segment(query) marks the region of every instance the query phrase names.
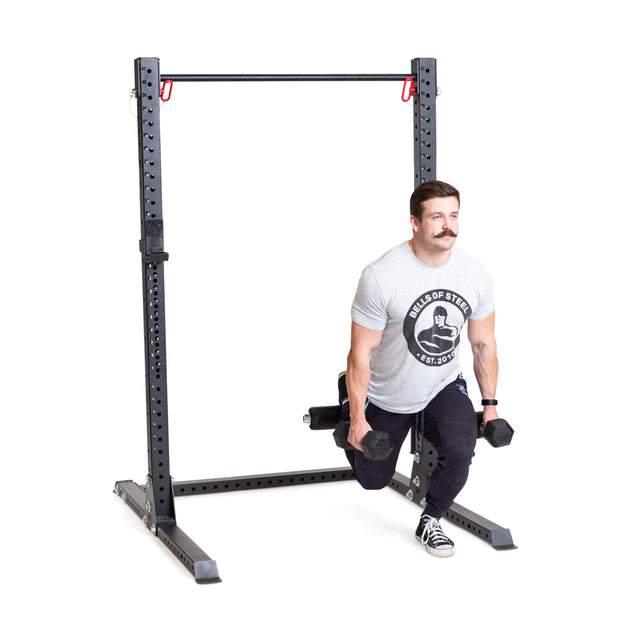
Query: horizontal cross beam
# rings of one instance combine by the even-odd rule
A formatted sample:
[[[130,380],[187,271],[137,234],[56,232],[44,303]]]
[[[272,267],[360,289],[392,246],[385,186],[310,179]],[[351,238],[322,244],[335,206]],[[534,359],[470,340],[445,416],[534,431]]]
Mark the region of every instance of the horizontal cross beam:
[[[164,74],[160,76],[161,81],[170,80],[177,82],[244,82],[267,81],[401,81],[414,76],[410,73],[406,74],[286,74],[282,75],[268,74],[246,74],[242,75],[226,74],[174,74]]]

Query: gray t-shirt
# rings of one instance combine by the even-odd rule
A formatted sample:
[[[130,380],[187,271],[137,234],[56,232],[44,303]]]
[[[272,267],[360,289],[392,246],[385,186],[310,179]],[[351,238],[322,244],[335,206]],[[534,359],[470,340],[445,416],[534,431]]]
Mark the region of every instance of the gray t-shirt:
[[[482,265],[463,250],[454,245],[449,261],[441,267],[428,267],[415,256],[407,241],[386,253],[365,268],[361,276],[352,306],[352,320],[359,325],[374,330],[384,330],[381,341],[371,358],[371,378],[367,396],[374,405],[391,412],[405,414],[418,412],[425,407],[434,396],[461,373],[459,358],[461,333],[467,319],[479,320],[488,317],[494,310],[492,279]]]

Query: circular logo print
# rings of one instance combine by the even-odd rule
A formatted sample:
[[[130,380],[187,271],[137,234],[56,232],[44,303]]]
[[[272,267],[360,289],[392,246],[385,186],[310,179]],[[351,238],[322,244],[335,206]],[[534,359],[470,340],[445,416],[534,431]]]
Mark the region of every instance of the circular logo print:
[[[413,303],[404,320],[403,331],[409,350],[418,361],[428,366],[441,366],[455,358],[455,351],[460,342],[460,336],[465,322],[471,314],[472,310],[468,302],[460,295],[450,290],[444,289],[434,289],[423,294]]]

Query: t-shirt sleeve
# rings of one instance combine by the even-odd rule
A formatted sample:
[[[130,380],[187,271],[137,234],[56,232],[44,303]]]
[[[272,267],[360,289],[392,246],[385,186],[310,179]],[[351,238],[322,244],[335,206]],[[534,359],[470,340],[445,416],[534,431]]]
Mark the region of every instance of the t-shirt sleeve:
[[[495,310],[495,306],[493,298],[493,282],[491,276],[484,268],[479,266],[476,275],[476,284],[478,296],[478,304],[471,314],[470,319],[475,320],[481,320],[489,316]]]
[[[371,267],[366,267],[361,276],[358,285],[352,306],[351,313],[352,320],[357,324],[369,329],[380,331],[386,327],[388,317],[387,304]]]

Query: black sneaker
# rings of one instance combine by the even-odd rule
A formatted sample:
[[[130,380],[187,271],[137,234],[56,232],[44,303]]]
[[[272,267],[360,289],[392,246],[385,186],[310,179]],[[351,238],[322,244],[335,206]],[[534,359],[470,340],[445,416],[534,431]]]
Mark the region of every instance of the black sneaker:
[[[453,555],[455,550],[453,541],[443,534],[439,520],[423,513],[415,534],[417,539],[424,544],[427,551],[433,555],[440,557],[447,557]]]

